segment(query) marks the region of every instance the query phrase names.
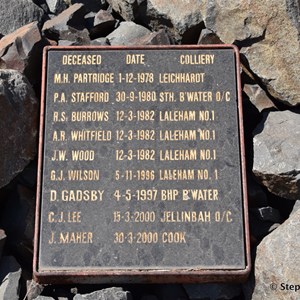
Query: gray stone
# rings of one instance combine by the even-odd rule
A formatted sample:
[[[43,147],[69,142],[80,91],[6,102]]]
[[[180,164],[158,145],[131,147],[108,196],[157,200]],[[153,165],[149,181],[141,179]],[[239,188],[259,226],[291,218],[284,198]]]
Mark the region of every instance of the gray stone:
[[[42,29],[49,38],[57,39],[61,38],[63,32],[68,32],[71,28],[75,29],[80,30],[84,29],[84,15],[86,14],[86,10],[83,4],[74,4],[64,11],[57,16],[46,22],[45,23]]]
[[[281,197],[295,200],[300,199],[300,156],[299,152],[300,146],[300,115],[289,111],[281,111],[279,112],[270,112],[265,121],[261,122],[254,132],[254,156],[253,171],[258,180],[271,192]]]
[[[158,31],[163,26],[171,32],[177,42],[179,42],[184,39],[188,40],[191,36],[195,36],[196,32],[200,33],[203,23],[202,17],[199,8],[200,0],[179,1],[159,0],[150,0],[146,1],[140,0],[126,0],[122,1],[114,0],[108,0],[114,10],[118,12],[126,21],[137,21],[148,26],[152,29]]]
[[[140,19],[145,17],[144,13],[140,11],[140,6],[146,7],[146,1],[144,0],[124,0],[120,1],[116,0],[107,0],[107,2],[111,5],[112,9],[122,16],[123,17],[125,21],[133,21],[137,19]],[[140,16],[141,12],[143,14]]]
[[[0,261],[0,299],[3,300],[19,300],[19,282],[21,275],[21,270],[20,266],[14,257],[10,256],[4,256]]]
[[[115,287],[111,287],[113,288],[109,288],[93,292],[93,293],[81,295],[82,294],[78,294],[74,296],[73,300],[96,300],[94,299],[101,300],[132,300],[130,292],[125,291],[124,292],[122,288]]]
[[[5,244],[6,239],[6,235],[4,231],[5,230],[0,229],[0,261],[2,256],[2,255]]]
[[[8,34],[27,24],[37,20],[40,24],[44,18],[44,11],[30,0],[0,0],[0,32],[4,35]]]
[[[237,297],[241,294],[241,286],[238,284],[210,284],[206,283],[208,284],[185,284],[184,287],[188,295],[190,300],[200,300],[215,299],[213,300],[222,299],[222,300],[231,299]]]
[[[108,12],[104,10],[100,10],[95,16],[94,21],[94,25],[90,30],[90,34],[92,39],[98,38],[107,36],[110,33],[115,29],[116,21],[112,15]]]
[[[198,41],[198,44],[222,44],[222,42],[218,36],[212,31],[206,28],[202,30]]]
[[[255,264],[255,287],[252,299],[257,300],[264,299],[268,300],[298,299],[299,290],[296,294],[295,290],[287,289],[285,284],[299,284],[299,272],[300,250],[300,210],[298,210],[284,223],[266,237],[263,240],[258,247]]]
[[[293,209],[290,215],[294,213],[300,209],[300,200],[297,200],[294,205],[293,208]]]
[[[137,39],[131,42],[132,45],[168,45],[173,44],[166,30],[164,29],[162,29],[156,32],[152,32]]]
[[[54,298],[47,296],[39,296],[35,298],[33,299],[35,300],[56,300]]]
[[[266,109],[273,109],[277,110],[276,106],[273,102],[267,95],[265,91],[258,85],[257,84],[255,85],[245,84],[243,89],[244,91],[247,95],[252,104],[257,108],[259,112],[261,112]]]
[[[58,41],[58,45],[70,46],[73,45],[89,45],[91,42],[88,30],[86,29],[80,30],[74,29],[70,27],[69,30],[60,32],[60,36]]]
[[[97,38],[99,39],[92,40],[90,43],[90,45],[94,45],[105,46],[109,45],[109,42],[107,38]]]
[[[4,186],[10,182],[17,174],[21,172],[28,163],[34,158],[36,153],[37,131],[38,103],[33,90],[28,81],[24,76],[17,71],[13,70],[0,70],[0,126],[1,130],[0,145],[1,143],[0,152],[1,161],[0,170],[0,187]]]
[[[27,292],[26,294],[27,298],[26,299],[28,300],[32,300],[37,298],[42,292],[44,288],[44,287],[33,280],[28,280],[26,283],[27,288]]]
[[[119,27],[110,34],[107,37],[111,45],[130,45],[133,41],[150,33],[150,31],[144,27],[140,25],[136,24],[132,22],[121,22]]]
[[[206,27],[216,33],[224,43],[235,43],[240,46],[248,61],[251,69],[262,81],[272,96],[287,104],[294,106],[300,103],[300,78],[298,75],[300,72],[300,54],[299,33],[297,29],[299,25],[295,26],[295,20],[289,16],[287,3],[292,1],[281,0],[265,1],[258,0],[248,1],[237,1],[208,0],[199,2],[199,9],[202,13]]]
[[[63,0],[46,0],[46,2],[51,13],[55,14],[59,14],[60,13],[66,9],[68,8],[67,2]]]
[[[7,35],[0,40],[0,69],[13,69],[25,74],[30,81],[32,85],[36,85],[40,86],[40,82],[42,63],[42,51],[46,41],[42,39],[40,31],[37,22],[33,22],[22,27],[12,33]]]
[[[287,7],[287,11],[292,21],[294,26],[297,28],[299,34],[300,32],[300,5],[299,1],[295,0],[287,0],[286,3]]]

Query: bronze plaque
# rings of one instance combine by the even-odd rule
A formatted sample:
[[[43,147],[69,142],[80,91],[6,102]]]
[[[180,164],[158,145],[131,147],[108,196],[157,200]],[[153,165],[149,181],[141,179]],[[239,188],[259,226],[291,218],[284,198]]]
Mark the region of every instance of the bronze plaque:
[[[35,269],[37,279],[43,282],[51,281],[88,282],[176,282],[224,280],[245,277],[249,269],[248,237],[242,132],[238,51],[234,48],[226,45],[217,47],[169,47],[125,48],[50,47],[45,50],[41,118],[39,182],[35,250]]]

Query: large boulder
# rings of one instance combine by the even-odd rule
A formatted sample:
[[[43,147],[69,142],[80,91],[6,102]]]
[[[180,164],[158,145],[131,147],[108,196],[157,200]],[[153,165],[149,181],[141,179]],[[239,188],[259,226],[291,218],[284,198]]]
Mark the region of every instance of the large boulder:
[[[37,146],[37,126],[38,109],[37,100],[33,90],[28,81],[22,74],[14,70],[0,70],[0,127],[1,131],[0,142],[0,188],[9,183],[17,174],[21,172],[28,163],[35,157]]]
[[[257,254],[255,264],[255,288],[252,296],[252,300],[258,300],[263,299],[270,300],[299,299],[300,286],[299,285],[299,272],[300,250],[300,209],[296,210],[287,221],[266,237],[263,240],[257,248]],[[297,286],[298,291],[295,290]]]
[[[300,144],[300,115],[289,111],[279,111],[277,112],[270,112],[265,120],[261,122],[254,132],[254,156],[253,171],[258,180],[271,192],[281,197],[295,200],[300,199],[300,158],[299,154]]]
[[[190,40],[193,36],[196,43],[201,30],[203,22],[201,13],[199,9],[199,0],[189,0],[187,4],[185,1],[147,0],[149,1],[137,0],[108,0],[114,10],[118,12],[126,21],[136,21],[148,26],[154,30],[159,30],[163,26],[169,30],[177,41],[186,40]]]
[[[43,9],[42,9],[30,0],[0,0],[0,33],[4,35],[11,33],[21,27],[25,25],[34,21],[38,21],[40,24],[44,19],[45,17]]]
[[[298,75],[300,72],[300,62],[299,25],[297,17],[295,14],[300,10],[295,7],[293,16],[289,13],[291,6],[290,2],[298,2],[291,0],[281,0],[263,1],[259,0],[243,1],[235,0],[231,1],[215,0],[207,0],[205,1],[199,1],[199,9],[202,14],[206,27],[216,33],[224,43],[235,43],[240,46],[249,63],[251,69],[260,79],[266,86],[270,94],[285,103],[293,106],[300,103],[300,78]]]
[[[150,32],[148,29],[140,25],[136,24],[133,22],[121,22],[120,26],[106,37],[109,40],[110,44],[115,46],[120,45],[132,45],[132,44],[135,40],[145,36],[149,34]]]

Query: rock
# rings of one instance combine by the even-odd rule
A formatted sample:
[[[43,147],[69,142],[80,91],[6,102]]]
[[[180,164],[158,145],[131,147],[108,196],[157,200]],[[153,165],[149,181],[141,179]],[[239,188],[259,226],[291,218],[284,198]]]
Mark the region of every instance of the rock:
[[[94,45],[105,46],[109,45],[109,42],[107,38],[97,38],[99,39],[92,40],[90,43],[90,45]]]
[[[109,288],[93,292],[93,293],[81,295],[82,294],[78,294],[74,296],[73,300],[92,300],[96,299],[103,300],[131,300],[132,298],[130,292],[125,291],[124,292],[122,288],[115,287],[111,287],[113,288]]]
[[[34,4],[31,0],[0,0],[0,32],[4,35],[8,34],[13,32],[19,28],[29,23],[36,21],[41,24],[45,17],[43,9]]]
[[[33,22],[20,28],[14,32],[4,37],[0,40],[0,69],[13,69],[25,74],[30,81],[34,85],[40,85],[40,81],[42,65],[42,51],[46,41],[42,39],[40,31],[37,22]]]
[[[243,89],[249,98],[252,104],[257,108],[259,112],[261,112],[266,109],[272,109],[277,110],[277,108],[270,98],[269,98],[264,90],[258,85],[253,85],[245,84]]]
[[[4,231],[5,230],[0,229],[0,261],[3,253],[3,251],[6,239],[6,235]]]
[[[293,25],[297,28],[299,35],[300,33],[300,22],[299,24],[300,18],[300,4],[298,1],[294,0],[287,0],[286,3],[287,7],[287,11],[289,16],[291,18]]]
[[[24,168],[34,157],[36,153],[37,123],[38,112],[37,101],[34,92],[27,79],[17,71],[11,70],[0,70],[0,126],[1,130],[0,145],[1,143],[0,152],[1,161],[0,172],[0,188],[9,183],[17,174],[21,172]]]
[[[42,292],[44,288],[44,287],[33,280],[27,280],[26,284],[27,288],[27,294],[26,292],[27,298],[25,299],[30,300],[37,299],[37,298]]]
[[[212,31],[206,28],[202,30],[197,44],[223,44],[219,37]]]
[[[289,105],[294,106],[300,103],[300,78],[298,75],[300,72],[300,56],[299,33],[298,29],[299,25],[295,25],[295,18],[291,18],[288,13],[289,9],[288,3],[297,2],[294,0],[284,0],[262,1],[258,0],[248,1],[227,1],[217,0],[209,1],[199,1],[199,9],[202,13],[206,27],[216,33],[224,43],[235,43],[240,46],[248,61],[251,69],[260,79],[265,85],[269,92],[272,96]]]
[[[45,22],[44,26],[43,26],[42,30],[48,37],[56,40],[61,38],[62,33],[68,32],[71,28],[75,29],[80,30],[84,29],[84,15],[86,14],[86,10],[83,4],[74,4],[54,18]]]
[[[56,300],[54,298],[47,296],[39,296],[35,298],[33,299],[35,300]]]
[[[132,45],[168,45],[173,44],[173,42],[170,38],[166,30],[164,29],[162,29],[156,32],[152,32],[137,39],[131,42]]]
[[[295,213],[296,211],[300,209],[300,200],[297,200],[295,203],[292,211],[291,214]]]
[[[199,9],[199,1],[197,0],[182,1],[150,0],[146,1],[136,0],[127,0],[123,1],[113,0],[108,0],[114,10],[120,14],[126,21],[136,21],[149,27],[154,30],[158,31],[163,26],[169,30],[177,42],[183,41],[184,42],[189,42],[196,37],[198,37],[203,26],[203,22],[200,10]],[[197,40],[193,41],[197,43]]]
[[[258,247],[255,264],[255,278],[256,284],[252,298],[253,300],[264,299],[274,299],[278,300],[289,299],[297,299],[297,295],[294,285],[294,290],[291,290],[287,284],[299,284],[299,272],[300,250],[300,210],[298,210],[284,223],[266,237],[263,240]]]
[[[10,256],[4,256],[0,261],[0,299],[3,300],[19,300],[19,282],[21,275],[21,270],[20,266],[14,257]]]
[[[237,284],[210,284],[206,283],[208,284],[185,284],[184,287],[189,297],[189,300],[196,300],[217,299],[231,299],[235,297],[238,297],[241,293],[241,286]]]
[[[69,30],[60,32],[60,36],[58,41],[58,45],[66,46],[77,45],[89,45],[91,42],[88,30],[87,29],[79,30],[74,29],[70,27]]]
[[[111,33],[115,28],[116,21],[112,15],[108,12],[104,10],[100,10],[95,16],[94,21],[94,25],[90,30],[90,34],[92,39],[98,38],[100,37],[104,37]]]
[[[145,18],[145,10],[147,5],[146,1],[142,0],[126,0],[122,1],[116,0],[107,0],[107,2],[111,5],[112,9],[122,16],[122,19],[123,17],[125,21],[132,21],[141,19]]]
[[[48,6],[50,12],[54,14],[58,14],[62,12],[63,11],[68,8],[67,2],[63,0],[46,0],[46,2]]]
[[[131,43],[135,40],[144,36],[150,33],[150,31],[144,27],[140,25],[138,25],[132,22],[121,22],[119,27],[107,36],[107,38],[109,41],[111,45],[131,45]]]
[[[271,192],[281,197],[295,200],[300,199],[300,159],[299,155],[300,143],[300,115],[289,111],[281,111],[279,112],[270,112],[265,121],[260,123],[254,132],[254,156],[253,171],[258,180]]]

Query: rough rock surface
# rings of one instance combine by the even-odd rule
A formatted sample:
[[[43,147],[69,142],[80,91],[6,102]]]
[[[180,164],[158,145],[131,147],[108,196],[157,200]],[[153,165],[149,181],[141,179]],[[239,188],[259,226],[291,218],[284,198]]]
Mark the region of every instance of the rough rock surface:
[[[0,69],[13,69],[25,74],[29,80],[33,85],[40,85],[41,70],[42,60],[42,53],[43,47],[46,43],[46,41],[42,39],[40,31],[37,22],[33,22],[24,26],[20,28],[14,32],[3,37],[0,41]]]
[[[265,121],[260,123],[254,132],[254,156],[253,171],[259,181],[268,188],[269,191],[281,197],[295,200],[300,199],[300,115],[289,111],[281,111],[279,112],[270,112]]]
[[[253,300],[268,299],[273,300],[294,299],[298,299],[299,291],[291,290],[291,286],[287,288],[286,284],[293,285],[299,284],[299,272],[300,250],[300,210],[298,210],[292,214],[288,220],[278,228],[266,237],[263,240],[258,247],[255,265],[255,288],[252,298]]]
[[[290,105],[296,105],[300,103],[300,79],[298,75],[300,72],[300,54],[299,33],[294,21],[289,14],[286,0],[261,1],[260,0],[244,1],[232,1],[215,0],[211,1],[201,1],[199,5],[207,28],[215,32],[224,43],[235,43],[243,47],[242,51],[245,55],[253,72],[260,77],[261,80],[266,86],[271,95]]]
[[[95,16],[94,21],[94,25],[90,30],[90,34],[93,39],[95,38],[104,37],[113,31],[116,23],[116,21],[112,15],[108,12],[104,10],[100,10]]]
[[[21,268],[17,261],[16,261],[14,257],[10,256],[3,256],[0,262],[0,299],[3,300],[18,300],[19,298],[19,282],[21,275]]]
[[[185,39],[189,36],[195,34],[197,39],[196,31],[200,35],[202,20],[202,16],[199,7],[199,0],[179,1],[171,0],[173,1],[150,0],[146,1],[136,0],[126,0],[124,1],[112,0],[107,1],[112,5],[112,8],[116,11],[127,21],[132,21],[136,20],[139,22],[151,27],[154,30],[158,30],[163,26],[167,28],[174,36],[175,40],[180,41]]]
[[[41,22],[44,16],[44,11],[30,0],[0,0],[0,33],[4,35],[8,34],[29,23],[36,21]]]
[[[76,29],[80,30],[83,29],[84,20],[84,16],[86,12],[85,8],[83,4],[74,4],[57,16],[52,19],[47,21],[44,25],[42,29],[48,37],[52,38],[57,39],[60,37],[62,32],[68,32],[70,28],[70,27]]]
[[[152,32],[135,40],[130,43],[133,45],[168,45],[173,44],[166,30],[162,29],[156,32]]]
[[[202,30],[198,41],[198,44],[222,44],[222,42],[218,36],[213,32],[210,30],[205,28],[205,29]]]
[[[81,295],[82,294],[78,294],[74,296],[73,300],[92,300],[96,299],[101,300],[131,300],[132,298],[129,292],[125,291],[124,292],[122,288],[112,287],[114,288],[109,288],[93,292],[93,293]]]
[[[136,24],[132,22],[121,22],[119,27],[110,34],[107,37],[111,45],[131,45],[133,41],[146,35],[150,33],[150,31],[144,27],[140,25]]]
[[[0,169],[0,187],[1,187],[9,183],[17,174],[23,170],[30,160],[34,158],[36,151],[37,119],[37,100],[33,91],[27,79],[17,71],[11,70],[0,70],[0,123],[1,133],[0,142],[1,146],[0,149],[1,164]]]
[[[68,7],[66,1],[62,0],[46,0],[46,2],[51,13],[55,14],[59,14],[60,13]]]
[[[252,104],[257,108],[259,112],[261,112],[266,109],[276,109],[275,105],[272,101],[267,95],[265,91],[258,85],[253,85],[245,84],[243,89],[249,98]]]

